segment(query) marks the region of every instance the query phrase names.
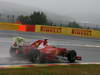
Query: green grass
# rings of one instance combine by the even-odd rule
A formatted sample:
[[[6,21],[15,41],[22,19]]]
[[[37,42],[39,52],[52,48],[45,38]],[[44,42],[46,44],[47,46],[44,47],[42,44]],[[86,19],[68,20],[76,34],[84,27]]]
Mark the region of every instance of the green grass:
[[[0,70],[0,75],[100,75],[100,65],[73,65],[69,66],[56,66],[42,67],[37,67],[22,69],[4,69]]]

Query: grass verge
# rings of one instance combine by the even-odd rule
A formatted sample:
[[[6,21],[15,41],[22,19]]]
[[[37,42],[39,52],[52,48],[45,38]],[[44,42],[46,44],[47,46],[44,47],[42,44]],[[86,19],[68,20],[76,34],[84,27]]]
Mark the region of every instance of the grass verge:
[[[42,67],[35,67],[23,69],[1,69],[0,71],[0,75],[100,75],[100,65],[72,65],[68,66],[56,66]]]

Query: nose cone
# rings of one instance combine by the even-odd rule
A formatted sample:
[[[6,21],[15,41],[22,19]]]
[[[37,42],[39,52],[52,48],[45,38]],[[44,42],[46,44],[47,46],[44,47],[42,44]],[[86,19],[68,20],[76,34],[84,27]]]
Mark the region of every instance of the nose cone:
[[[76,56],[76,60],[82,60],[82,57],[80,56]]]

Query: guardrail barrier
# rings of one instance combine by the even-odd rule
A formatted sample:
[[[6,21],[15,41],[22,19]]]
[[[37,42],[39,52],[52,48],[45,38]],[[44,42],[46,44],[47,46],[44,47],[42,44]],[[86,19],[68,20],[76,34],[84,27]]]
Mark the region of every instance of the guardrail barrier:
[[[100,38],[100,31],[90,29],[86,29],[74,28],[65,27],[53,26],[39,25],[24,25],[12,23],[0,23],[0,30],[14,30],[18,31],[33,32],[37,32],[49,34],[61,34],[69,36],[76,36],[83,37],[96,38]]]

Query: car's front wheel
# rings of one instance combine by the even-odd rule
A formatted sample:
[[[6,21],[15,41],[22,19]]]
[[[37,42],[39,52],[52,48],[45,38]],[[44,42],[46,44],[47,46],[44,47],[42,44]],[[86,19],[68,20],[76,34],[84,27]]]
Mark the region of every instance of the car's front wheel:
[[[67,58],[70,63],[74,63],[76,59],[77,54],[75,50],[70,50],[67,55]]]

